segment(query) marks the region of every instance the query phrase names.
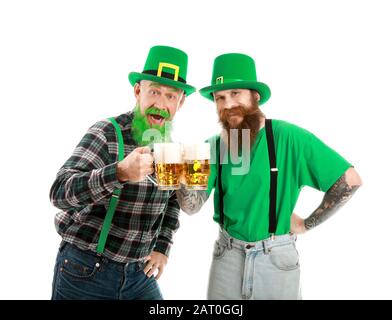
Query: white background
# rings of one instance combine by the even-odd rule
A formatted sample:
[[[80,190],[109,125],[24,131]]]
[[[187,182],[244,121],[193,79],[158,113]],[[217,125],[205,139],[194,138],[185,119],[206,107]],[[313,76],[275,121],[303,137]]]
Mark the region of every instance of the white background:
[[[149,48],[158,44],[176,46],[189,54],[188,83],[199,88],[209,85],[213,60],[217,55],[228,52],[243,52],[255,58],[259,80],[268,84],[272,91],[271,100],[261,108],[268,117],[286,120],[310,130],[354,164],[365,184],[350,202],[329,221],[298,239],[302,273],[303,299],[391,299],[391,208],[389,200],[391,196],[391,121],[389,116],[392,105],[392,21],[389,1],[298,1],[199,1],[14,1],[0,2],[0,108],[1,116],[0,299],[49,299],[55,259],[60,238],[55,232],[53,220],[57,210],[49,203],[49,190],[57,172],[89,127],[96,121],[128,111],[134,106],[133,90],[127,79],[129,71],[142,71]],[[159,283],[166,299],[205,299],[213,243],[219,227],[212,221],[213,203],[211,198],[197,215],[190,217],[181,212],[181,226],[176,235],[169,262]],[[192,94],[176,117],[174,138],[182,141],[193,140],[200,141],[220,131],[214,105],[197,94]],[[321,192],[304,188],[295,211],[306,218],[322,200]]]

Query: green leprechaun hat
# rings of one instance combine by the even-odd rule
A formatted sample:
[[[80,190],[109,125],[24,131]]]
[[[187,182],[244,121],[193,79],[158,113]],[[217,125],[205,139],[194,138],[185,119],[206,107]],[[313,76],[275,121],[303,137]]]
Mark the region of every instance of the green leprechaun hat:
[[[131,72],[128,77],[131,84],[134,85],[142,80],[148,80],[175,87],[183,90],[187,96],[196,91],[196,88],[187,84],[186,81],[188,58],[187,54],[179,49],[167,46],[155,46],[150,49],[143,71],[141,73],[135,72]]]
[[[200,89],[200,94],[206,98],[213,101],[214,98],[212,93],[217,91],[231,89],[250,89],[258,91],[260,95],[259,105],[263,104],[270,98],[271,92],[269,88],[266,84],[257,81],[255,62],[252,58],[244,54],[236,53],[226,53],[215,58],[214,62],[212,79],[210,86]]]

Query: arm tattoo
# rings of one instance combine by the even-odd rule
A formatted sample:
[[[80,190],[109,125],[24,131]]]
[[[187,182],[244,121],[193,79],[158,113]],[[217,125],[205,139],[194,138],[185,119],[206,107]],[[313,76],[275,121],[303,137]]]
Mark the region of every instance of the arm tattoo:
[[[208,195],[206,191],[200,190],[187,190],[183,184],[180,189],[176,191],[178,203],[179,203],[181,209],[188,214],[192,214],[197,213],[208,198]]]
[[[358,185],[349,186],[346,180],[345,175],[342,175],[337,181],[326,193],[320,206],[304,221],[306,230],[309,230],[317,226],[329,218],[345,204],[352,196],[359,187]]]

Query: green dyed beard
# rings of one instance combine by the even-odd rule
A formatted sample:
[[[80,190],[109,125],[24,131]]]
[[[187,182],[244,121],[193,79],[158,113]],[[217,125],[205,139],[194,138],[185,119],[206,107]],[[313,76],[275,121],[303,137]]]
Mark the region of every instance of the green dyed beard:
[[[168,112],[159,109],[154,107],[150,107],[145,111],[146,115],[141,115],[140,105],[139,107],[138,103],[134,109],[134,117],[131,125],[133,138],[139,146],[144,146],[149,145],[153,143],[166,142],[170,141],[171,126],[171,122],[167,120],[170,116]],[[152,126],[148,121],[147,118],[147,114],[157,114],[165,118],[164,124],[162,126],[153,124]],[[145,136],[143,140],[143,135]]]

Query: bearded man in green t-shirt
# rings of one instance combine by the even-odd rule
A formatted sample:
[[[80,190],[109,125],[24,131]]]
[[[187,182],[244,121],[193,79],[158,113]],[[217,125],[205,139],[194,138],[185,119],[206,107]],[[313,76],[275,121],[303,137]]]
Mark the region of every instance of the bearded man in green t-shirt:
[[[317,226],[329,218],[344,204],[348,201],[361,184],[361,179],[351,164],[311,133],[295,125],[279,120],[267,120],[259,107],[270,98],[270,88],[265,84],[257,81],[254,59],[246,55],[229,53],[215,58],[211,85],[200,90],[203,96],[215,102],[223,130],[221,134],[209,139],[216,162],[212,163],[207,191],[182,191],[177,193],[180,206],[188,215],[199,211],[214,187],[214,220],[220,224],[219,236],[215,244],[208,288],[208,299],[301,299],[299,259],[295,244],[297,234],[302,234]],[[309,186],[326,193],[318,208],[304,220],[292,212],[303,186]]]

